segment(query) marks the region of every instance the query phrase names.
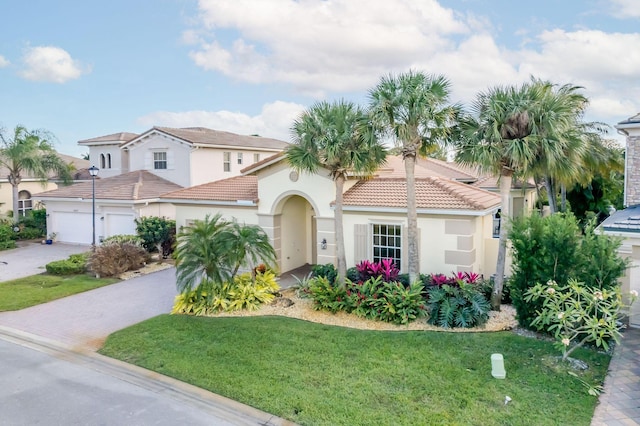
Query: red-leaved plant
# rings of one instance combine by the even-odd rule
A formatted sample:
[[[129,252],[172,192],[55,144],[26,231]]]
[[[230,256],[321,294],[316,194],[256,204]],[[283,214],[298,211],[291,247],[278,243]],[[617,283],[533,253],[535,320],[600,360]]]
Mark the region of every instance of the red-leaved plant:
[[[396,282],[400,271],[398,269],[392,259],[383,259],[379,262],[372,262],[368,260],[363,260],[359,263],[356,266],[360,281],[366,281],[371,278],[381,277],[384,282]]]

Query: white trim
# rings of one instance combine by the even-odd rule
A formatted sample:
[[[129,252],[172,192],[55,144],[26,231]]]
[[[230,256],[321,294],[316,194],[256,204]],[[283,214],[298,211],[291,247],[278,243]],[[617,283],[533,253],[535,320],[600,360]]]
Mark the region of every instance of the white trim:
[[[207,148],[228,149],[232,149],[238,151],[249,151],[272,152],[274,155],[284,150],[285,148],[281,149],[275,148],[253,147],[246,145],[238,145],[228,144],[224,145],[220,144],[213,144],[193,143],[192,145],[199,148]]]
[[[165,203],[170,203],[183,206],[198,205],[210,205],[231,206],[252,207],[256,207],[259,205],[251,200],[224,201],[200,200],[173,199],[163,199],[158,199],[158,202]]]

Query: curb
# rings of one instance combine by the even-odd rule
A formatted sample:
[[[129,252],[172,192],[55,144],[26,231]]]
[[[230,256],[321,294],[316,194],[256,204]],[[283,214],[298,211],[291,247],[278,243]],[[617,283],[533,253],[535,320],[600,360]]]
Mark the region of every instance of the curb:
[[[0,325],[0,339],[50,355],[91,369],[157,393],[210,412],[216,415],[227,419],[237,425],[294,426],[294,423],[244,404],[164,375],[130,364],[89,351],[78,350],[46,338]]]

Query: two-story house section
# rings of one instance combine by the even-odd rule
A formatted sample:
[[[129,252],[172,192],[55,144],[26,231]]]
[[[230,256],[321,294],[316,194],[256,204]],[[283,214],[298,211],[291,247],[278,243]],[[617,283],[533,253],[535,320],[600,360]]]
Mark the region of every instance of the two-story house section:
[[[129,166],[128,153],[120,148],[122,145],[138,136],[136,133],[122,132],[98,137],[79,141],[77,145],[89,147],[89,160],[90,164],[100,169],[100,177],[105,178],[110,177],[129,172]]]
[[[240,170],[285,149],[288,143],[274,139],[256,136],[247,136],[200,127],[183,128],[154,127],[120,146],[124,157],[128,158],[130,171],[145,170],[184,187],[188,187],[239,175]]]

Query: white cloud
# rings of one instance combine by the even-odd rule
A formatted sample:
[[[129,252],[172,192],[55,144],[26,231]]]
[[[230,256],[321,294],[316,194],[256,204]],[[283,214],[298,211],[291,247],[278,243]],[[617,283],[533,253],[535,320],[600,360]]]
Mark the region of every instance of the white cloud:
[[[1,55],[0,56],[0,68],[2,68],[7,66],[11,63],[8,60]]]
[[[252,116],[239,112],[221,111],[189,111],[179,112],[157,111],[139,118],[137,122],[142,125],[150,127],[154,126],[179,127],[204,127],[246,135],[257,134],[262,136],[275,138],[286,141],[290,140],[290,128],[293,122],[306,107],[302,105],[288,102],[278,101],[264,105],[259,115]]]
[[[90,68],[84,66],[78,61],[73,59],[68,52],[61,48],[53,46],[28,47],[23,57],[25,68],[19,73],[22,77],[28,80],[61,83],[78,78],[83,74],[90,72]]]
[[[303,1],[283,0],[199,0],[201,24],[209,31],[208,42],[203,35],[196,49],[191,52],[191,57],[197,65],[243,81],[255,83],[282,82],[294,85],[299,91],[320,96],[326,91],[343,91],[368,88],[383,74],[395,69],[406,69],[416,57],[426,57],[453,46],[445,36],[469,32],[467,25],[454,16],[453,11],[442,7],[434,0],[371,0],[364,4],[350,0],[309,0]],[[225,40],[221,35],[226,29],[239,34],[232,41]],[[192,29],[184,34],[183,39],[193,43],[197,37]]]
[[[640,18],[640,9],[637,0],[611,0],[611,7],[612,15],[618,18]]]

